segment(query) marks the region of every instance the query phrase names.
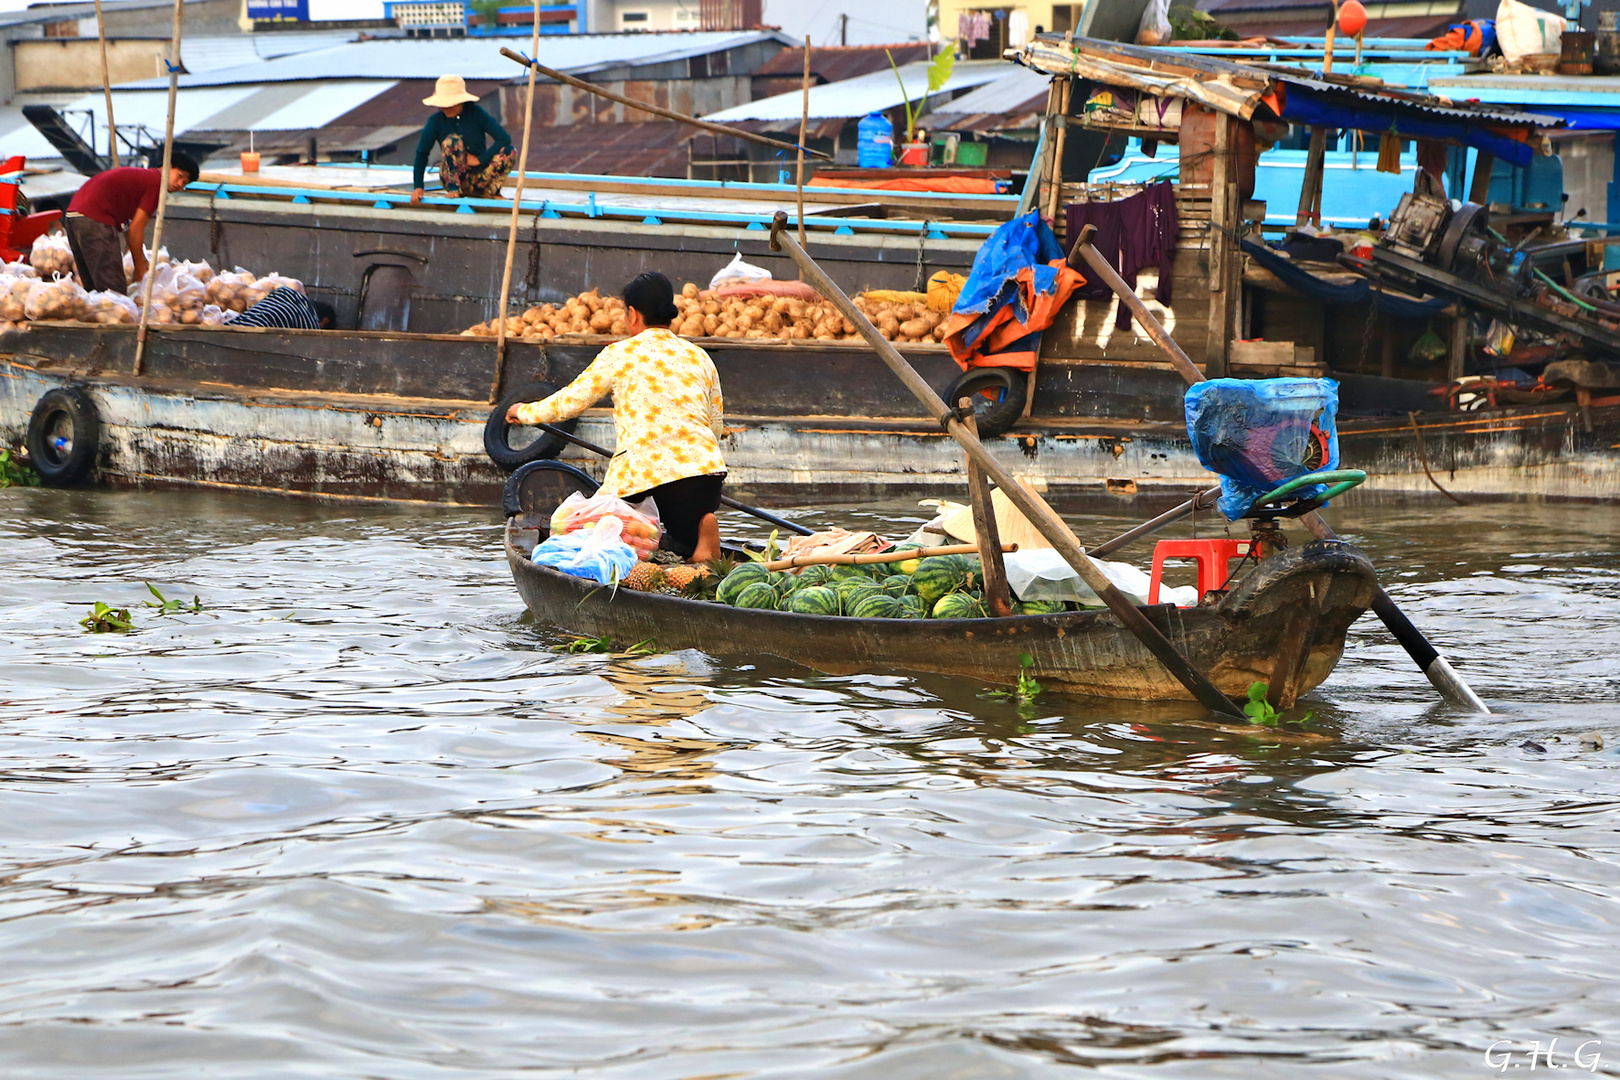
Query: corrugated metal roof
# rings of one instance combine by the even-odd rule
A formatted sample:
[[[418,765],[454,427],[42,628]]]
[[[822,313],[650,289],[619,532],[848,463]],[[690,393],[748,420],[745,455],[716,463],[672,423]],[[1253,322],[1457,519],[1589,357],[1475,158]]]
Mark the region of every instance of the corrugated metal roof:
[[[910,42],[894,45],[815,47],[811,48],[811,70],[813,80],[821,82],[837,82],[889,68],[889,57],[892,53],[894,63],[901,66],[914,62],[928,60],[934,47],[925,43]],[[774,56],[753,73],[756,78],[762,77],[803,79],[803,51],[801,47],[786,50]]]
[[[331,82],[312,87],[295,101],[290,102],[249,126],[252,131],[291,130],[320,128],[368,102],[397,83],[374,80]]]
[[[1304,69],[1271,65],[1246,65],[1174,48],[1153,48],[1076,38],[1070,43],[1054,35],[1044,35],[1029,44],[1019,56],[1020,62],[1035,70],[1051,74],[1075,74],[1109,85],[1131,88],[1155,95],[1187,99],[1248,120],[1276,83],[1306,89],[1332,97],[1351,98],[1395,112],[1411,111],[1463,121],[1483,121],[1543,128],[1562,126],[1562,120],[1517,110],[1458,103],[1427,94],[1332,81]]]
[[[263,60],[328,48],[356,41],[359,36],[357,30],[304,32],[298,31],[211,36],[182,39],[182,61],[188,72],[199,73],[258,63]]]
[[[1021,67],[1013,67],[998,78],[950,102],[948,108],[951,113],[966,114],[1027,112],[1031,100],[1044,100],[1050,86],[1050,76]]]
[[[928,76],[926,63],[916,63],[900,68],[900,83],[892,71],[880,71],[856,78],[812,88],[809,92],[809,114],[812,119],[852,118],[901,106],[908,97],[913,102],[927,94]],[[801,115],[804,103],[801,91],[771,97],[711,114],[704,118],[718,122],[741,120],[797,120]],[[964,61],[956,64],[951,77],[935,97],[989,83],[1006,74],[1008,69],[1003,61]]]
[[[523,68],[500,55],[498,39],[393,39],[360,41],[182,77],[180,86],[197,87],[307,80],[362,79],[415,79],[454,71],[466,78],[514,81],[523,75]],[[697,32],[674,34],[542,35],[538,59],[545,65],[575,74],[621,65],[649,65],[727,50],[763,41],[789,42],[785,36],[773,31]],[[127,89],[167,88],[167,79],[156,78],[124,85]]]

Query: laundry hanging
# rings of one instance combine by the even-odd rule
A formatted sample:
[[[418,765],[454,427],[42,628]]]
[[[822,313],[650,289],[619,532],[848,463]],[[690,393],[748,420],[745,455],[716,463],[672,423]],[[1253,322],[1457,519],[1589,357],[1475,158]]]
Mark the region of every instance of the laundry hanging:
[[[1066,207],[1066,234],[1070,248],[1088,223],[1097,229],[1091,244],[1134,291],[1138,272],[1149,267],[1158,267],[1159,277],[1155,298],[1167,307],[1173,299],[1173,263],[1179,227],[1172,183],[1166,181],[1148,185],[1140,192],[1119,201],[1074,203]],[[1079,291],[1087,299],[1111,299],[1114,293],[1106,284],[1094,281]],[[1115,327],[1128,331],[1132,319],[1129,307],[1120,304]]]

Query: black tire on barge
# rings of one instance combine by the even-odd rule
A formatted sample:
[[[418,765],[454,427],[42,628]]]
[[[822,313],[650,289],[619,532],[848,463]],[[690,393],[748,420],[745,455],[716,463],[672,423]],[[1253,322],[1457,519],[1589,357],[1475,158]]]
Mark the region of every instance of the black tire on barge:
[[[84,389],[70,386],[54,388],[44,394],[32,412],[26,438],[29,455],[44,484],[55,487],[70,486],[86,476],[96,464],[99,440],[99,416],[93,401]]]
[[[491,410],[484,431],[484,447],[487,455],[497,464],[509,470],[533,461],[555,458],[567,444],[565,440],[549,432],[542,432],[538,438],[523,447],[512,447],[509,441],[512,426],[506,422],[506,413],[512,404],[539,401],[556,393],[559,388],[549,382],[535,381],[520,385],[507,393]],[[574,430],[577,421],[570,420],[556,426],[570,433]]]
[[[1022,416],[1027,390],[1027,376],[1019,370],[1005,367],[972,367],[953,381],[942,396],[948,406],[955,408],[962,397],[970,397],[974,404],[975,420],[980,437],[998,436],[1012,428]]]

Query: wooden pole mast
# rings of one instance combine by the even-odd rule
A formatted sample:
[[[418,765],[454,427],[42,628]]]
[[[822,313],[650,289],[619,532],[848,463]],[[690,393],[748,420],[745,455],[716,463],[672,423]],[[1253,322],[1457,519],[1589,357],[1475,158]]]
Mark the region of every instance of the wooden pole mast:
[[[110,161],[112,169],[119,166],[116,130],[110,84],[106,37],[101,0],[96,0],[95,6],[100,50],[101,72],[106,106]]]
[[[142,373],[156,273],[156,264],[162,241],[168,197],[168,184],[172,162],[174,131],[178,83],[181,66],[181,55],[183,0],[174,0],[169,68],[169,79],[166,126],[162,162],[159,181],[159,198],[147,279],[143,297],[140,322],[137,334],[133,373],[138,376]],[[130,244],[141,244],[142,237],[130,236]]]
[[[488,399],[490,404],[495,404],[499,398],[507,350],[507,322],[512,274],[532,128],[533,104],[537,71],[535,65],[529,65],[527,75],[524,123],[520,154],[517,164],[516,188],[512,203],[501,291],[497,315],[498,321],[495,368]],[[532,51],[537,56],[540,25],[540,0],[534,0]]]

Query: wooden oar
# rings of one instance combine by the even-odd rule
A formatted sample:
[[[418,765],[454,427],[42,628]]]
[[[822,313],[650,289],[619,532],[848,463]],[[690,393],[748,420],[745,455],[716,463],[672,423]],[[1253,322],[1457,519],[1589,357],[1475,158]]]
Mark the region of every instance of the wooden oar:
[[[1374,596],[1372,608],[1431,683],[1445,698],[1479,713],[1490,714],[1489,708],[1397,606],[1380,586]],[[1173,365],[1189,384],[1205,381],[1205,377],[1136,294],[1119,276],[1089,241],[1095,229],[1088,225],[1078,238],[1068,259],[1072,266],[1078,257],[1112,289],[1150,336],[1169,357]],[[1300,521],[1319,539],[1337,539],[1337,535],[1316,511],[1301,516]]]
[[[993,481],[1122,623],[1204,707],[1217,714],[1242,717],[1235,704],[1179,654],[1159,629],[1092,564],[1064,522],[1042,501],[1032,497],[994,457],[847,296],[787,232],[788,215],[780,210],[773,218],[771,250],[785,250],[804,273],[807,280],[840,311],[930,414],[963,448],[972,461]]]
[[[1088,549],[1090,555],[1094,558],[1113,553],[1143,537],[1150,535],[1190,515],[1196,510],[1212,509],[1222,489],[1217,487],[1202,491],[1192,499],[1112,539]]]
[[[898,562],[935,556],[979,554],[981,548],[976,544],[960,544],[880,552],[825,554],[813,552],[772,561],[764,563],[767,569],[776,571],[813,565],[868,565]],[[1003,544],[1000,549],[1006,554],[1018,551],[1018,544]]]
[[[798,523],[787,520],[755,507],[744,504],[726,495],[721,495],[720,500],[722,504],[799,535],[813,535],[815,530]],[[608,458],[614,457],[612,451],[577,436],[557,426],[545,423],[526,425],[537,427],[561,439]]]

